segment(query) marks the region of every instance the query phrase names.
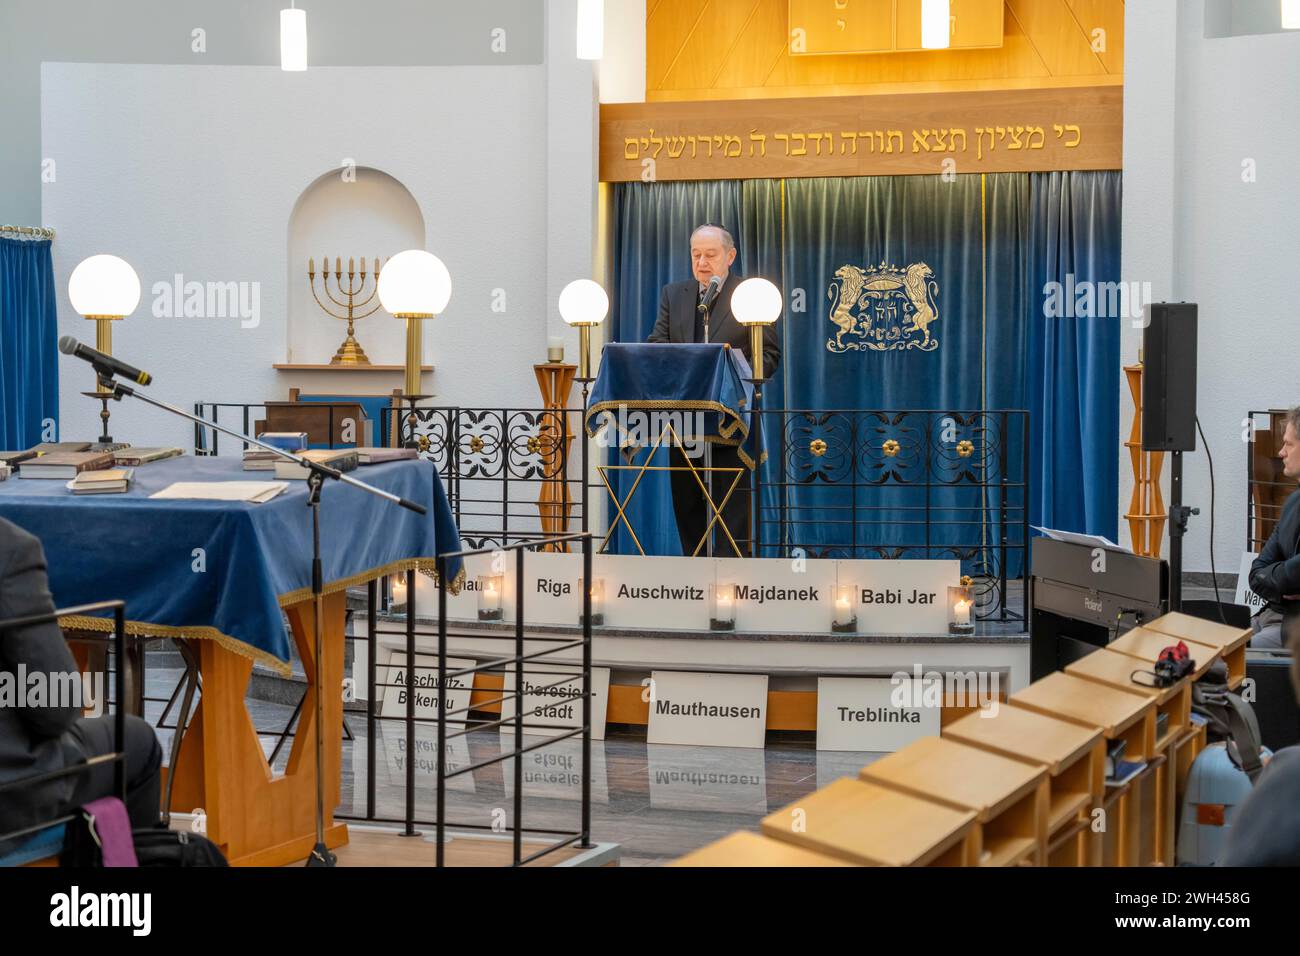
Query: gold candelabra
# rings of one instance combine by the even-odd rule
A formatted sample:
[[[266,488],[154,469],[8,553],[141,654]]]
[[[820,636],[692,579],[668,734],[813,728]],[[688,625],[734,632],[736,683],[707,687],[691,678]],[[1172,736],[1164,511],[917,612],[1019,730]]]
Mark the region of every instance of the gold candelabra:
[[[359,298],[367,286],[367,260],[362,256],[359,274],[350,256],[346,274],[346,286],[340,257],[336,257],[333,272],[335,285],[340,297],[336,299],[329,286],[330,271],[328,257],[322,259],[322,289],[330,303],[345,311],[341,315],[336,313],[322,300],[315,287],[316,268],[313,258],[309,258],[308,273],[311,290],[317,303],[327,315],[347,322],[347,335],[329,364],[365,366],[372,364],[354,334],[354,321],[372,315],[380,306],[376,296],[381,265],[378,257],[374,259],[373,275],[368,294],[363,298]],[[371,305],[366,312],[357,311]]]

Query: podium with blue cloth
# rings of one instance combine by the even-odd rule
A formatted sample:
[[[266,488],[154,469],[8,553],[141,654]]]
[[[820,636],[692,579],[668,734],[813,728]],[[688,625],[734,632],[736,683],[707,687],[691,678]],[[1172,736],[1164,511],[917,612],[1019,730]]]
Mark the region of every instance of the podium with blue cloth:
[[[752,414],[754,395],[751,371],[742,352],[719,343],[610,343],[604,349],[600,369],[583,419],[587,434],[620,450],[622,462],[596,466],[611,499],[611,525],[601,551],[644,554],[747,555],[750,471],[766,458]]]
[[[209,836],[236,865],[282,865],[307,857],[315,841],[315,725],[311,521],[306,481],[289,481],[287,491],[265,503],[149,498],[154,493],[178,481],[248,481],[263,476],[243,471],[240,459],[184,457],[137,466],[132,490],[118,495],[73,496],[62,481],[13,478],[0,485],[0,514],[38,537],[44,547],[55,606],[68,607],[112,597],[125,600],[129,635],[175,638],[197,662],[203,690],[172,767],[172,808],[181,812],[203,810]],[[347,842],[347,828],[331,819],[339,794],[346,587],[410,568],[433,573],[436,554],[460,550],[459,535],[437,472],[428,461],[408,460],[366,467],[365,481],[426,507],[422,517],[343,483],[327,482],[322,492],[321,531],[324,578],[324,639],[319,686],[336,689],[324,696],[323,737],[328,847]],[[289,675],[291,650],[284,617],[310,684],[284,775],[272,774],[244,700],[254,661]],[[113,628],[109,617],[61,618],[64,628],[108,632]],[[455,588],[463,571],[458,558],[450,568]]]

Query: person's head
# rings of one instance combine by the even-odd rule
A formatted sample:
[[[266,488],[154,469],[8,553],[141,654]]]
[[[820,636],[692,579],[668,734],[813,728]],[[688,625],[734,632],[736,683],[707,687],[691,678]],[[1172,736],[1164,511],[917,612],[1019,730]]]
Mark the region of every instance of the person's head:
[[[1282,463],[1284,473],[1287,478],[1300,481],[1300,405],[1288,411],[1286,418],[1286,424],[1282,442],[1278,452],[1278,456]]]
[[[730,268],[736,257],[736,249],[732,235],[719,225],[707,224],[696,228],[690,238],[690,250],[693,275],[702,284],[707,284],[714,275],[725,281]]]

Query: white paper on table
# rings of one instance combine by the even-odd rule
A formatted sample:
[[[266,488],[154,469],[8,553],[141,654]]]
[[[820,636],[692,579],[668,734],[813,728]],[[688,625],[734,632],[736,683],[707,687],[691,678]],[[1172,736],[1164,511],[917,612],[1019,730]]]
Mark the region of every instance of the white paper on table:
[[[1033,530],[1039,531],[1051,539],[1091,547],[1101,547],[1132,553],[1130,549],[1111,541],[1103,536],[1059,530],[1030,525]]]
[[[177,482],[151,495],[150,499],[189,499],[235,501],[262,503],[276,497],[288,488],[288,483],[283,481],[221,481],[217,482]]]

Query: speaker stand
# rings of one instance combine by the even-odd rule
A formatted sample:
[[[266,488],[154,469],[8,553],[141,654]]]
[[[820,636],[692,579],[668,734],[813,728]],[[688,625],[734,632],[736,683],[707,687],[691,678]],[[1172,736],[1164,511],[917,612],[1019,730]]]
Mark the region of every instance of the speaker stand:
[[[1170,579],[1169,584],[1169,611],[1174,612],[1181,610],[1182,594],[1183,538],[1186,532],[1190,516],[1200,514],[1199,508],[1192,508],[1182,504],[1183,451],[1173,450],[1171,454],[1171,466],[1169,528],[1170,543],[1169,556]]]

